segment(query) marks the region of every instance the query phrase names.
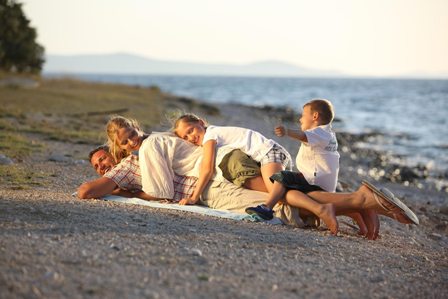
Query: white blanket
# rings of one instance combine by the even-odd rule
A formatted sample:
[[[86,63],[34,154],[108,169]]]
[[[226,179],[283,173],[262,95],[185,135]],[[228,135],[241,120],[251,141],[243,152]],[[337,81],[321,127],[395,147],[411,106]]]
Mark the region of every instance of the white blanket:
[[[264,222],[277,225],[279,224],[283,224],[279,218],[275,218],[269,221],[263,221],[262,219],[246,214],[242,214],[233,212],[226,210],[222,210],[212,209],[208,207],[196,205],[182,205],[171,203],[165,203],[154,201],[147,201],[137,198],[127,198],[119,196],[109,195],[102,198],[109,201],[119,202],[128,204],[132,204],[148,206],[153,208],[166,209],[178,210],[190,212],[205,215],[216,217],[223,218],[231,219],[240,221],[245,220],[253,222]]]

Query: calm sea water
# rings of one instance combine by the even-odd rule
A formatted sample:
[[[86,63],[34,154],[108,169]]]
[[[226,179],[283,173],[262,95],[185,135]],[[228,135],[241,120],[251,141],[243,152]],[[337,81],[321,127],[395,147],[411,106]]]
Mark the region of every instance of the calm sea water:
[[[234,102],[252,105],[278,105],[291,107],[299,112],[306,101],[317,97],[330,99],[334,105],[337,117],[343,120],[341,127],[351,132],[382,131],[382,136],[374,138],[364,145],[386,150],[403,157],[401,161],[412,166],[421,163],[435,171],[448,171],[448,80],[372,79],[286,78],[180,76],[128,75],[91,75],[80,74],[75,76],[89,81],[110,82],[144,86],[157,85],[165,91],[179,95],[187,96],[213,103],[230,103]]]

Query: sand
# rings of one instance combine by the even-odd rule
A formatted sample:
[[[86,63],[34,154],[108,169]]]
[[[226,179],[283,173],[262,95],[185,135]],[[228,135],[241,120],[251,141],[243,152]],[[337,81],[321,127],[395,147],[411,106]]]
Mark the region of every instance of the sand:
[[[410,298],[448,298],[448,237],[447,193],[428,188],[422,188],[384,181],[375,183],[389,188],[415,211],[421,222],[420,226],[403,225],[382,216],[380,238],[373,242],[360,237],[354,229],[342,223],[339,237],[331,236],[327,230],[306,230],[289,227],[234,221],[181,212],[93,200],[77,200],[70,195],[83,181],[96,178],[88,163],[80,158],[90,150],[91,145],[75,144],[47,140],[38,135],[27,134],[29,137],[45,144],[47,150],[27,158],[20,163],[35,172],[43,174],[40,185],[19,190],[4,182],[0,190],[0,298],[239,298]],[[256,129],[272,137],[273,118],[267,117],[263,111],[246,107],[220,106],[221,115],[208,118],[213,123],[238,125]],[[366,175],[360,175],[355,167],[357,162],[342,152],[340,179],[346,183],[346,189],[355,188]],[[298,145],[285,139],[278,139],[294,156]]]

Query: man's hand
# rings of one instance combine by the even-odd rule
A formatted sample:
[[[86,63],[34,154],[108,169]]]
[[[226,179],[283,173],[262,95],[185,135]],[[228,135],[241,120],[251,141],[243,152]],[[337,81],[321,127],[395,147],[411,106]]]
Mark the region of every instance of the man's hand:
[[[179,205],[193,205],[197,203],[198,199],[195,200],[191,198],[184,198],[179,201]]]
[[[275,127],[274,131],[275,135],[279,136],[277,137],[282,137],[286,135],[287,131],[287,129],[283,126],[278,126],[276,127]]]

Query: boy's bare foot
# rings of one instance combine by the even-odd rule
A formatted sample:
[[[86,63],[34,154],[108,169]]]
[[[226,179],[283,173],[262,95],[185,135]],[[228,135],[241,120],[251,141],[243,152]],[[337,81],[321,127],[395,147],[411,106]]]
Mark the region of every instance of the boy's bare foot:
[[[336,217],[335,209],[333,205],[334,204],[329,203],[327,204],[322,204],[321,212],[318,216],[319,218],[323,220],[326,225],[329,229],[332,234],[336,236],[338,232],[338,223]]]

